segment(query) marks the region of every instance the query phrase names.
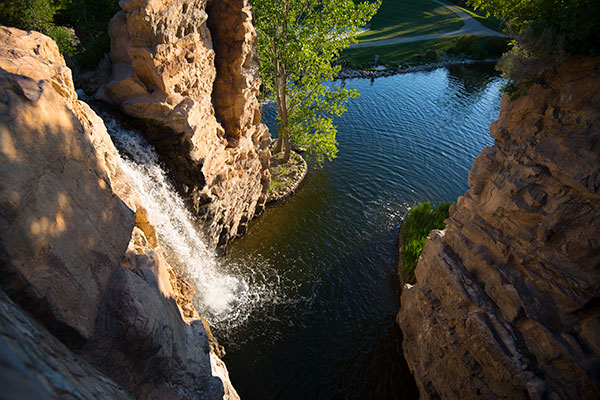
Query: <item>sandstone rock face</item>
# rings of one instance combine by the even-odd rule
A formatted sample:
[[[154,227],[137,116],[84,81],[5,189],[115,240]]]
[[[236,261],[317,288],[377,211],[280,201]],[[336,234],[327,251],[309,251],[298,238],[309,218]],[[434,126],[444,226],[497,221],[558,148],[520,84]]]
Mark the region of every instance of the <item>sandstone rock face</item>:
[[[452,206],[446,230],[431,233],[416,270],[417,285],[403,290],[398,321],[404,333],[404,353],[420,388],[422,398],[600,398],[600,240],[598,229],[600,218],[600,69],[596,63],[580,61],[566,64],[544,77],[544,82],[534,84],[524,96],[512,101],[504,95],[499,120],[491,125],[491,133],[496,139],[494,146],[484,149],[475,162],[469,176],[470,189]]]
[[[133,184],[120,167],[118,154],[101,119],[84,103],[77,100],[70,74],[54,42],[41,34],[0,27],[0,195],[0,286],[18,306],[13,305],[0,290],[2,349],[0,356],[3,382],[10,384],[9,398],[128,398],[132,395],[140,399],[222,399],[225,392],[222,380],[212,373],[227,378],[225,366],[212,372],[215,345],[194,310],[190,307],[193,291],[170,267],[157,240],[155,229]],[[39,389],[24,386],[26,382],[41,382]],[[39,322],[20,310],[19,306],[28,309]],[[228,393],[235,393],[230,382],[226,382]]]
[[[212,376],[211,369],[208,339],[201,320],[194,320],[188,325],[183,322],[174,298],[165,298],[160,288],[160,282],[156,268],[158,263],[146,254],[136,254],[134,268],[120,268],[115,272],[96,326],[95,336],[84,347],[85,356],[106,373],[113,375],[122,387],[137,398],[194,398],[196,393],[204,393],[205,398],[218,399],[223,397],[223,386],[221,380]]]
[[[41,399],[104,399],[129,400],[134,399],[113,381],[101,373],[80,357],[76,355],[57,339],[42,325],[34,320],[8,298],[4,292],[0,290],[0,384],[2,388],[2,398],[6,400]]]
[[[191,206],[204,222],[209,240],[214,246],[223,245],[245,229],[247,223],[264,205],[269,183],[269,133],[261,122],[256,96],[258,85],[254,43],[256,37],[247,1],[216,1],[207,7],[205,0],[131,0],[120,2],[122,9],[110,22],[112,79],[96,96],[119,105],[125,113],[150,122],[143,131],[156,147]]]
[[[0,88],[3,100],[0,104],[0,131],[2,146],[0,156],[0,202],[1,213],[0,234],[3,282],[10,296],[24,296],[39,316],[45,319],[47,314],[57,330],[66,335],[78,335],[86,339],[92,334],[97,313],[112,274],[117,267],[129,240],[135,219],[134,213],[112,192],[109,177],[101,167],[83,127],[70,106],[76,97],[70,78],[70,73],[53,42],[41,35],[2,28],[0,32]]]

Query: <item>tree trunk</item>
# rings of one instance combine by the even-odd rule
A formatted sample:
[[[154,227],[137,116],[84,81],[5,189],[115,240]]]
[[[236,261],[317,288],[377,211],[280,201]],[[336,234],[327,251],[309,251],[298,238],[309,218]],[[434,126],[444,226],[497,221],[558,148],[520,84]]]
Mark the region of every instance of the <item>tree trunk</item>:
[[[273,154],[278,154],[282,149],[282,145],[284,138],[284,128],[287,121],[283,119],[283,114],[284,114],[282,105],[283,105],[280,80],[277,76],[274,80],[275,89],[277,106],[278,106],[278,114],[281,120],[280,123],[280,127],[278,131],[278,136],[276,144],[273,150]],[[279,73],[279,67],[280,65],[277,60],[275,62],[276,68]]]
[[[290,158],[291,145],[290,144],[289,129],[288,125],[289,121],[287,98],[287,90],[288,76],[285,63],[283,64],[279,64],[281,73],[282,80],[279,84],[281,90],[280,101],[281,99],[280,111],[281,129],[283,132],[283,143],[285,151],[284,152],[283,163],[287,163]],[[285,11],[283,17],[283,31],[287,36],[288,26],[287,17],[289,13],[289,4],[288,0],[284,0]]]
[[[285,148],[284,153],[283,162],[286,163],[289,161],[291,154],[291,147],[289,135],[289,132],[287,128],[284,131],[284,140]]]
[[[281,122],[281,129],[283,133],[284,156],[282,160],[285,164],[289,161],[291,149],[288,124],[289,120],[287,100],[287,74],[284,66],[283,71],[284,80],[281,83],[282,88],[281,103],[281,112],[280,116]]]
[[[282,129],[279,129],[278,136],[274,149],[272,151],[273,154],[277,154],[281,151],[282,147],[283,135]]]

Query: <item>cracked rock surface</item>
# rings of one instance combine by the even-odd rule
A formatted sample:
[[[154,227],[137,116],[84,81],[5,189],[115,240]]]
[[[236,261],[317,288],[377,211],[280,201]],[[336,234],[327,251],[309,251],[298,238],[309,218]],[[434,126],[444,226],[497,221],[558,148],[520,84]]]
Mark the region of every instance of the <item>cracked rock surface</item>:
[[[3,398],[76,399],[205,399],[238,398],[215,351],[219,347],[191,305],[193,290],[170,266],[156,238],[156,232],[134,187],[119,166],[118,155],[102,121],[88,105],[78,100],[69,71],[53,40],[39,33],[0,27],[0,379]]]
[[[434,231],[428,239],[416,270],[417,285],[403,289],[398,320],[404,335],[403,351],[419,386],[422,398],[552,398],[575,399],[600,397],[600,238],[597,231],[600,224],[600,70],[596,62],[581,60],[562,65],[531,86],[525,95],[513,100],[504,94],[499,118],[490,128],[496,144],[483,150],[474,163],[469,176],[470,189],[451,208],[445,231]]]
[[[256,97],[259,85],[255,44],[256,36],[248,0],[180,0],[128,0],[120,2],[122,10],[110,22],[112,79],[97,93],[97,97],[116,104],[127,114],[144,121],[144,133],[157,149],[190,206],[203,222],[208,240],[213,247],[222,246],[245,230],[248,221],[264,208],[269,183],[270,137],[267,127],[260,122],[259,104]]]

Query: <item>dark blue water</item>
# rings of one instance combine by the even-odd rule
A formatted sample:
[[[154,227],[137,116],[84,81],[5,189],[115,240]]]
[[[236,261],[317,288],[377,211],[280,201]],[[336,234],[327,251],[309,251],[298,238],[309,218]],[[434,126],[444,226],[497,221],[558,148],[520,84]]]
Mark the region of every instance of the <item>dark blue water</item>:
[[[402,356],[401,333],[395,321],[400,295],[395,267],[397,234],[402,216],[410,206],[423,201],[454,201],[468,188],[467,178],[472,162],[483,147],[492,144],[488,128],[499,112],[501,80],[489,65],[470,65],[394,76],[375,80],[351,80],[335,83],[358,89],[362,96],[349,104],[347,112],[338,121],[339,156],[321,169],[312,169],[294,196],[269,208],[251,224],[247,234],[228,247],[227,262],[249,277],[253,284],[270,288],[262,292],[265,297],[242,321],[224,321],[216,326],[215,333],[229,353],[225,358],[234,385],[243,399],[412,399],[419,395]],[[272,126],[275,105],[266,105],[264,119]]]

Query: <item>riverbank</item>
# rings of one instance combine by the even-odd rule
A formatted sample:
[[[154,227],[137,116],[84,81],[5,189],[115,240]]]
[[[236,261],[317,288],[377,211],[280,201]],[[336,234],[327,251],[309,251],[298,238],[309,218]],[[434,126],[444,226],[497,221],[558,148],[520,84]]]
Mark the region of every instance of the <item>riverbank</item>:
[[[482,36],[465,35],[454,37],[433,39],[409,43],[359,48],[348,48],[340,56],[338,63],[353,70],[369,70],[378,67],[384,66],[388,69],[396,69],[401,66],[412,66],[433,63],[452,63],[456,60],[476,60],[497,59],[508,50],[508,39],[494,36]]]
[[[270,169],[271,177],[267,201],[269,203],[281,200],[294,192],[306,176],[308,168],[307,164],[303,157],[298,152],[291,150],[290,159],[286,162],[283,161],[283,151],[272,155]]]
[[[456,65],[465,65],[477,63],[494,63],[498,61],[498,58],[491,58],[480,60],[470,59],[454,59],[415,65],[400,65],[393,69],[379,69],[355,70],[347,68],[339,73],[336,79],[340,80],[349,79],[371,79],[396,75],[399,74],[434,70],[438,68],[446,67]]]
[[[398,37],[394,35],[384,34],[381,38],[375,35],[376,40],[361,41],[359,36],[359,42],[350,45],[350,48],[356,48],[380,46],[392,44],[397,44],[414,42],[445,37],[455,37],[467,35],[480,36],[492,36],[506,38],[507,36],[495,29],[491,29],[481,24],[475,17],[479,16],[472,12],[438,0],[431,0],[436,4],[448,9],[462,20],[462,26],[458,29],[449,31],[441,27],[442,32],[436,33],[413,35],[406,36],[402,35]],[[386,27],[382,32],[387,32],[393,27]],[[367,33],[362,33],[363,38],[372,32]]]

